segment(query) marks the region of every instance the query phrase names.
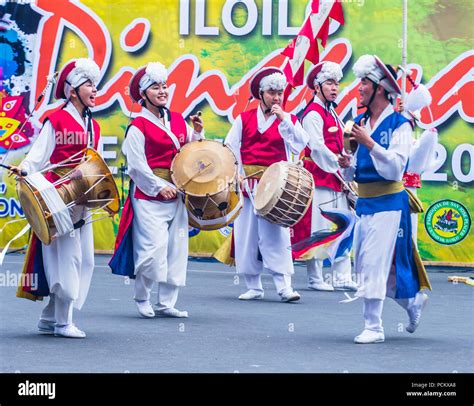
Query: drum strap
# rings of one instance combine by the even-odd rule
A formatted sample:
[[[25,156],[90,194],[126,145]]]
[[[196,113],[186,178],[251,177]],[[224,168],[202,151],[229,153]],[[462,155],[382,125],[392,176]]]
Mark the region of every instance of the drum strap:
[[[173,132],[169,129],[159,120],[157,120],[158,126],[165,131],[172,141],[177,151],[180,151],[181,147],[181,145],[178,139]]]

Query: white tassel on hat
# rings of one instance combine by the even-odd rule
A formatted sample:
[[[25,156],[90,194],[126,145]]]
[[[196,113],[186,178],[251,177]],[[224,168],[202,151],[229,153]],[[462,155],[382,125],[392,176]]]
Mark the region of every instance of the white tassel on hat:
[[[264,91],[271,90],[281,91],[284,90],[287,84],[286,78],[283,74],[279,73],[273,73],[263,78],[260,83],[260,91]]]
[[[321,69],[319,73],[317,74],[315,82],[322,83],[328,80],[333,80],[339,83],[343,76],[342,70],[339,64],[332,62],[328,61],[323,64]]]
[[[86,58],[79,58],[75,63],[75,68],[71,71],[67,77],[67,80],[73,88],[75,88],[81,85],[89,79],[94,85],[98,82],[100,75],[100,70],[98,66],[92,59]]]
[[[167,69],[162,63],[158,62],[151,62],[147,64],[144,76],[140,79],[139,86],[141,91],[145,91],[149,87],[155,83],[166,83],[167,79]]]
[[[371,55],[362,55],[356,62],[353,67],[353,71],[356,77],[360,79],[367,77],[373,81],[378,84],[383,76],[384,75],[382,71],[378,66],[376,62],[375,57]]]
[[[426,107],[430,105],[432,101],[432,97],[428,89],[424,85],[420,84],[417,88],[415,88],[407,95],[404,107],[407,110],[413,112],[419,110]]]
[[[70,96],[71,89],[74,89],[80,86],[89,80],[95,85],[98,81],[100,77],[100,70],[97,64],[92,59],[86,58],[80,58],[75,61],[74,67],[68,75],[67,74],[66,82],[64,85],[64,92],[67,98],[71,97]]]

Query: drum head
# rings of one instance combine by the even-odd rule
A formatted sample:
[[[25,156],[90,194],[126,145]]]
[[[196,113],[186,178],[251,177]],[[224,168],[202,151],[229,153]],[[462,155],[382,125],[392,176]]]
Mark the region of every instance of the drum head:
[[[288,168],[285,166],[285,162],[279,162],[271,165],[270,167],[266,169],[257,186],[256,195],[254,201],[255,209],[262,215],[273,208],[283,192],[288,172]]]
[[[46,215],[38,198],[29,184],[24,179],[20,179],[17,185],[17,191],[20,203],[25,216],[31,226],[32,229],[42,243],[48,245],[52,242],[51,233]]]
[[[187,144],[178,152],[173,161],[171,167],[171,176],[174,183],[178,188],[183,190],[188,194],[199,196],[210,194],[215,194],[227,188],[230,183],[236,178],[237,172],[237,164],[235,156],[229,147],[218,141],[210,140],[199,140]]]

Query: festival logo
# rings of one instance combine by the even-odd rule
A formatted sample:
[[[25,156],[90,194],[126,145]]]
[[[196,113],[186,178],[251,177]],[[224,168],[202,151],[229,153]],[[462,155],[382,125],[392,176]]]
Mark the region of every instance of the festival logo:
[[[425,227],[428,234],[433,240],[442,245],[451,245],[456,244],[463,240],[468,235],[471,225],[471,219],[468,211],[461,203],[451,200],[441,200],[430,206],[425,215]]]

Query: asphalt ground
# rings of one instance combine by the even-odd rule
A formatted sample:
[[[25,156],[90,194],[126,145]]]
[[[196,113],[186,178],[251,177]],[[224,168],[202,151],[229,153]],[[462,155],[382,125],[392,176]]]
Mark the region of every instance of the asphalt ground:
[[[4,276],[0,292],[0,372],[110,372],[115,373],[132,372],[216,372],[220,373],[251,372],[329,372],[340,373],[379,372],[434,373],[473,372],[474,346],[473,287],[462,283],[453,284],[446,281],[449,274],[472,276],[473,270],[430,269],[429,273],[433,288],[419,327],[415,334],[405,333],[404,326],[408,321],[405,311],[390,299],[386,300],[383,316],[386,342],[372,345],[355,345],[352,339],[363,330],[362,300],[346,304],[338,303],[345,297],[343,292],[317,292],[306,289],[306,272],[304,266],[296,265],[293,286],[302,296],[301,302],[281,303],[270,276],[264,276],[265,300],[245,302],[236,299],[245,289],[244,281],[236,276],[235,269],[221,264],[199,260],[189,260],[187,286],[181,289],[176,308],[189,311],[189,319],[154,318],[145,320],[138,316],[133,300],[133,282],[111,274],[107,266],[108,256],[97,256],[95,271],[87,301],[82,310],[74,312],[74,322],[88,334],[82,341],[38,334],[36,325],[44,303],[15,298],[14,276],[20,273],[24,257],[19,254],[10,254],[0,271]]]

